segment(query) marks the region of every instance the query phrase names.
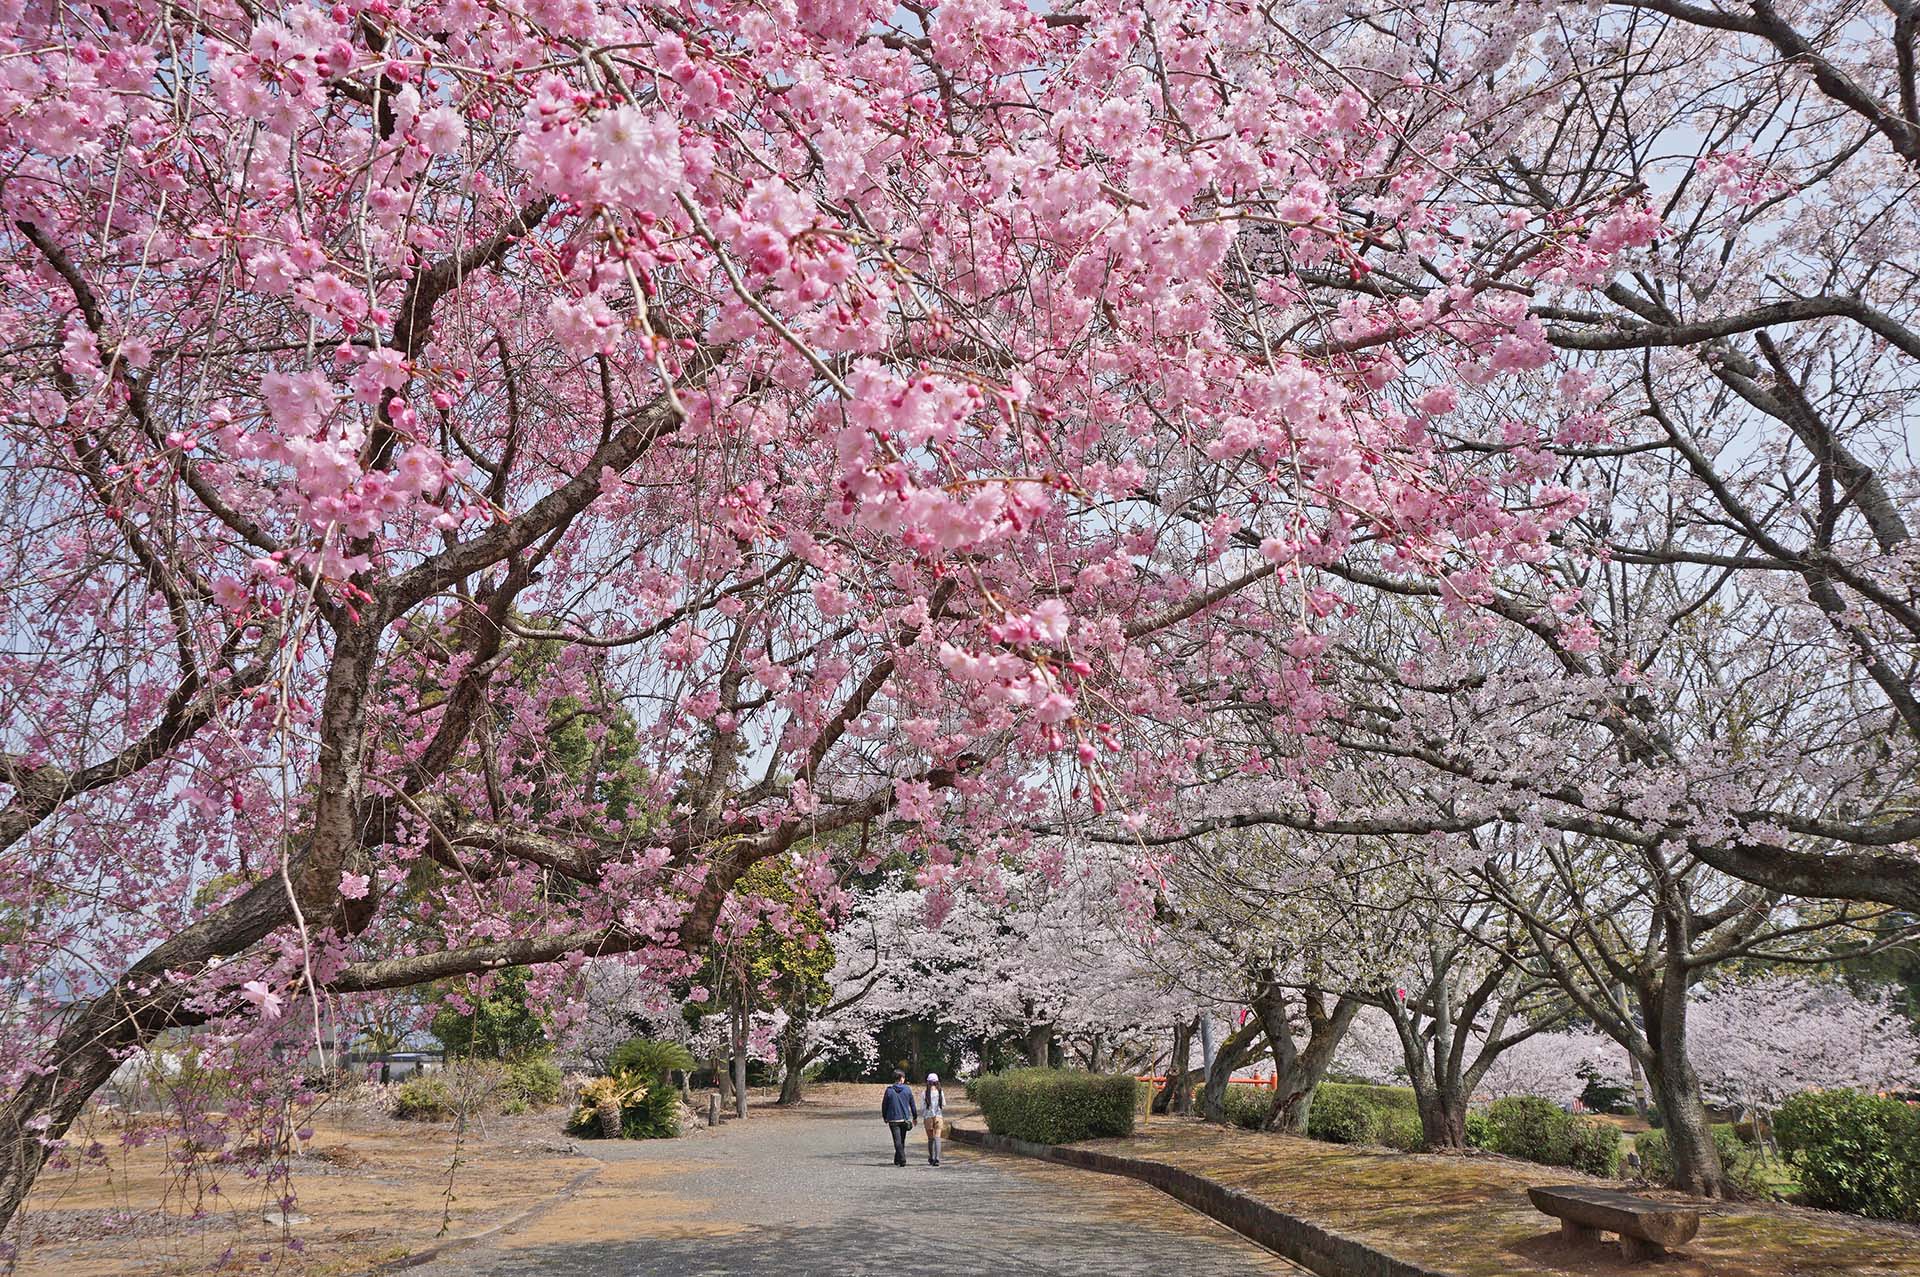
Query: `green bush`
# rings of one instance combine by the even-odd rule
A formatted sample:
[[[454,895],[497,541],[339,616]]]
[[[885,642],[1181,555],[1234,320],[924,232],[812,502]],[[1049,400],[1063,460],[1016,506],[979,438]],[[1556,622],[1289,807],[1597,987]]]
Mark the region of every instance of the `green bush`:
[[[1665,1130],[1650,1130],[1637,1135],[1634,1149],[1640,1160],[1640,1176],[1650,1183],[1666,1185],[1673,1182],[1674,1170],[1670,1149],[1670,1136]],[[1746,1182],[1753,1159],[1753,1150],[1741,1141],[1733,1127],[1727,1124],[1714,1124],[1711,1128],[1713,1143],[1729,1178],[1738,1185]]]
[[[1376,1110],[1377,1124],[1376,1141],[1388,1147],[1402,1151],[1423,1151],[1426,1145],[1423,1127],[1417,1112],[1409,1113],[1398,1110]]]
[[[442,1078],[431,1075],[420,1075],[411,1078],[400,1085],[395,1094],[392,1111],[395,1118],[418,1121],[442,1121],[451,1118],[457,1109],[457,1101],[452,1089]]]
[[[1317,1090],[1308,1113],[1307,1133],[1312,1138],[1342,1144],[1365,1144],[1374,1142],[1379,1128],[1378,1111],[1362,1097],[1351,1090],[1328,1085]]]
[[[503,1089],[503,1111],[511,1113],[549,1106],[557,1102],[561,1095],[562,1073],[550,1057],[540,1056],[508,1064]]]
[[[624,1107],[622,1113],[622,1136],[629,1139],[675,1138],[681,1132],[681,1109],[679,1092],[669,1084],[657,1083],[650,1086],[637,1103]]]
[[[1064,1144],[1086,1139],[1131,1135],[1135,1125],[1136,1083],[1132,1077],[1093,1074],[1077,1070],[1022,1068],[984,1076],[976,1081],[973,1091],[991,1133],[1046,1144]]]
[[[1271,1092],[1263,1088],[1243,1085],[1239,1086],[1229,1085],[1222,1100],[1227,1119],[1232,1125],[1250,1130],[1258,1130],[1262,1126],[1271,1105]]]
[[[1527,1096],[1501,1099],[1488,1108],[1486,1146],[1497,1153],[1552,1166],[1564,1166],[1603,1176],[1617,1175],[1621,1133],[1612,1125],[1576,1118],[1545,1098]]]
[[[1491,1149],[1493,1124],[1484,1113],[1468,1112],[1464,1122],[1464,1134],[1466,1147],[1476,1149]]]
[[[1610,1178],[1618,1177],[1621,1157],[1622,1134],[1618,1128],[1610,1124],[1574,1117],[1576,1132],[1571,1167],[1588,1174]]]
[[[613,1051],[608,1065],[611,1075],[633,1075],[652,1080],[664,1079],[673,1071],[692,1072],[697,1064],[687,1047],[675,1042],[636,1037],[623,1043]]]
[[[1361,1083],[1322,1082],[1316,1089],[1314,1102],[1334,1092],[1354,1095],[1377,1112],[1384,1113],[1404,1112],[1418,1115],[1417,1099],[1413,1088]]]
[[[1774,1116],[1775,1137],[1798,1174],[1806,1203],[1882,1219],[1920,1222],[1920,1107],[1851,1090],[1805,1092],[1789,1099]]]

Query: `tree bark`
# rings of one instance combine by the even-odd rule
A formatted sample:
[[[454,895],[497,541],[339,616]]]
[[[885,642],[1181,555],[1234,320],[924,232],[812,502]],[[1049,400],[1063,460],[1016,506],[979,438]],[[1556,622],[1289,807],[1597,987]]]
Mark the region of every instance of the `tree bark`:
[[[731,1064],[733,1076],[735,1111],[737,1117],[746,1118],[748,1114],[748,1088],[747,1027],[744,1007],[735,1010],[732,1034],[732,1055]]]
[[[1671,976],[1641,996],[1652,1057],[1643,1062],[1663,1120],[1673,1171],[1672,1187],[1707,1198],[1725,1196],[1727,1189],[1725,1172],[1711,1134],[1710,1121],[1703,1102],[1700,1083],[1689,1056],[1686,1031],[1686,980]]]
[[[1023,1047],[1028,1063],[1034,1067],[1048,1067],[1053,1033],[1053,1028],[1051,1024],[1042,1023],[1029,1026],[1026,1032]]]
[[[1201,1096],[1201,1117],[1209,1122],[1224,1123],[1228,1120],[1225,1105],[1225,1097],[1233,1073],[1253,1055],[1261,1031],[1261,1024],[1257,1017],[1249,1016],[1246,1023],[1228,1035],[1218,1046],[1207,1072]]]
[[[798,1105],[803,1099],[803,1074],[806,1063],[805,1038],[805,1025],[796,1017],[789,1020],[782,1037],[781,1050],[782,1078],[780,1094],[777,1103],[782,1106]]]
[[[1336,1050],[1362,1004],[1342,994],[1328,1006],[1328,994],[1317,988],[1307,988],[1301,998],[1309,1036],[1304,1046],[1297,1044],[1290,1026],[1285,992],[1270,984],[1254,999],[1253,1007],[1274,1050],[1276,1061],[1276,1084],[1272,1102],[1263,1125],[1264,1130],[1305,1134],[1314,1091],[1331,1065]]]

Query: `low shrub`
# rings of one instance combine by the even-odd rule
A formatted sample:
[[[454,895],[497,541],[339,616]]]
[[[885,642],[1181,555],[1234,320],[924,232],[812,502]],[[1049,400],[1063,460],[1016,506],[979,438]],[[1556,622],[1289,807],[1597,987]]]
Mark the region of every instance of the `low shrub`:
[[[1228,1085],[1223,1100],[1227,1121],[1242,1129],[1259,1130],[1263,1123],[1271,1106],[1271,1091],[1258,1087]]]
[[[1789,1099],[1775,1114],[1773,1125],[1777,1142],[1797,1172],[1806,1204],[1883,1219],[1920,1222],[1920,1108],[1895,1099],[1877,1097],[1850,1090],[1804,1092]]]
[[[1340,1144],[1366,1144],[1376,1142],[1381,1122],[1379,1110],[1354,1088],[1328,1084],[1317,1089],[1308,1112],[1307,1133],[1312,1138]]]
[[[1410,1088],[1358,1083],[1325,1082],[1317,1086],[1308,1116],[1308,1136],[1330,1142],[1350,1144],[1376,1143],[1407,1150],[1423,1148],[1416,1096]]]
[[[1465,1116],[1464,1127],[1465,1144],[1469,1148],[1486,1150],[1491,1148],[1492,1134],[1492,1123],[1484,1113],[1470,1112]]]
[[[1377,1124],[1376,1141],[1390,1148],[1411,1152],[1425,1150],[1424,1130],[1418,1114],[1395,1110],[1376,1110]]]
[[[1620,1131],[1611,1125],[1578,1118],[1542,1097],[1522,1096],[1498,1100],[1487,1110],[1486,1147],[1502,1154],[1546,1165],[1569,1167],[1604,1177],[1617,1174],[1620,1149]]]
[[[1644,1132],[1635,1137],[1634,1150],[1640,1161],[1640,1177],[1651,1184],[1668,1185],[1674,1181],[1674,1173],[1669,1134],[1664,1129]],[[1756,1151],[1740,1140],[1734,1128],[1725,1124],[1716,1124],[1711,1127],[1713,1142],[1727,1175],[1737,1188],[1750,1188]]]
[[[972,1090],[991,1133],[1046,1144],[1070,1143],[1086,1139],[1132,1135],[1136,1123],[1136,1081],[1131,1077],[1093,1074],[1076,1070],[1019,1068],[978,1078]]]
[[[405,1120],[420,1121],[444,1121],[452,1117],[457,1110],[458,1104],[453,1089],[441,1078],[435,1075],[419,1075],[404,1081],[395,1092],[392,1110],[394,1117]]]
[[[560,1099],[562,1083],[561,1071],[550,1057],[540,1056],[508,1064],[502,1091],[502,1108],[504,1112],[515,1113],[552,1105]]]
[[[1317,1087],[1315,1094],[1316,1100],[1333,1093],[1342,1093],[1354,1095],[1379,1113],[1403,1112],[1418,1115],[1417,1099],[1413,1088],[1364,1083],[1324,1082]]]

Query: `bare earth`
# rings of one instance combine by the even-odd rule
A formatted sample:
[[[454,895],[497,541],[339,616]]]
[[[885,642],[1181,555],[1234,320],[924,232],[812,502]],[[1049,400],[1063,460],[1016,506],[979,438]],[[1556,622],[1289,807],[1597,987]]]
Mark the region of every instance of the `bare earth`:
[[[672,1142],[572,1141],[559,1131],[562,1111],[488,1122],[465,1133],[453,1171],[450,1227],[441,1235],[454,1145],[454,1128],[341,1115],[321,1123],[295,1166],[296,1218],[285,1229],[262,1218],[278,1207],[240,1166],[225,1168],[217,1194],[163,1173],[165,1149],[116,1153],[112,1167],[48,1172],[30,1200],[31,1243],[18,1270],[22,1277],[128,1277],[212,1273],[331,1277],[367,1273],[401,1258],[518,1219],[524,1222],[405,1273],[434,1277],[671,1277],[772,1273],[785,1277],[862,1277],[867,1274],[1055,1274],[1059,1277],[1235,1277],[1303,1272],[1205,1217],[1131,1181],[948,1146],[939,1169],[926,1165],[924,1139],[915,1131],[908,1168],[894,1168],[876,1087],[827,1087],[797,1111],[758,1108],[750,1118]]]
[[[165,1169],[171,1149],[153,1145],[129,1152],[118,1148],[118,1133],[103,1123],[91,1133],[110,1150],[111,1166],[45,1171],[27,1205],[28,1243],[17,1271],[23,1277],[123,1277],[212,1273],[282,1274],[286,1277],[345,1277],[425,1248],[447,1227],[449,1237],[475,1233],[539,1204],[598,1163],[568,1153],[561,1111],[470,1125],[457,1151],[453,1125],[400,1123],[381,1117],[335,1115],[315,1122],[314,1137],[294,1160],[294,1222],[286,1227],[263,1217],[279,1210],[277,1187],[271,1194],[247,1165],[224,1166],[218,1176],[185,1181]]]
[[[1166,1162],[1203,1174],[1401,1258],[1465,1277],[1497,1277],[1550,1274],[1654,1273],[1661,1277],[1920,1277],[1920,1229],[1787,1206],[1703,1204],[1700,1234],[1678,1254],[1654,1266],[1626,1264],[1612,1241],[1595,1248],[1569,1246],[1558,1238],[1557,1222],[1535,1210],[1524,1195],[1527,1185],[1597,1181],[1568,1170],[1488,1156],[1413,1155],[1211,1127],[1192,1119],[1154,1118],[1132,1140],[1090,1141],[1087,1146]]]

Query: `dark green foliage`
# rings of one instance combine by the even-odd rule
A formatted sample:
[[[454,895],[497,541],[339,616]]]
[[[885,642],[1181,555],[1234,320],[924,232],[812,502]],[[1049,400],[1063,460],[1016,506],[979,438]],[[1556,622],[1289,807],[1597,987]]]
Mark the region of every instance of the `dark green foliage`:
[[[1424,1133],[1418,1114],[1394,1110],[1377,1110],[1378,1128],[1376,1135],[1377,1142],[1400,1151],[1422,1151],[1425,1147]]]
[[[1789,1099],[1774,1116],[1774,1132],[1782,1149],[1797,1170],[1806,1203],[1882,1219],[1920,1222],[1920,1107],[1851,1090],[1805,1092]]]
[[[453,1090],[439,1077],[430,1075],[414,1076],[401,1084],[395,1094],[392,1114],[398,1119],[420,1121],[442,1121],[452,1117],[458,1106]]]
[[[1417,1100],[1411,1088],[1355,1083],[1324,1082],[1316,1088],[1308,1116],[1309,1137],[1345,1144],[1383,1144],[1395,1148],[1418,1149],[1424,1145],[1420,1133]]]
[[[1614,1126],[1575,1117],[1544,1098],[1527,1096],[1497,1100],[1487,1111],[1487,1147],[1498,1153],[1551,1166],[1565,1166],[1602,1176],[1617,1175],[1621,1134]]]
[[[1316,1091],[1308,1113],[1307,1134],[1313,1138],[1341,1144],[1368,1144],[1376,1142],[1380,1126],[1380,1111],[1353,1087],[1325,1083]]]
[[[622,1107],[622,1136],[629,1139],[673,1138],[680,1134],[681,1110],[679,1092],[669,1084],[659,1083],[650,1086],[638,1103]]]
[[[1271,1092],[1260,1087],[1228,1085],[1223,1100],[1227,1119],[1232,1125],[1251,1130],[1258,1130],[1264,1121],[1271,1105]]]
[[[1580,1098],[1582,1106],[1590,1111],[1609,1114],[1627,1112],[1630,1089],[1627,1085],[1610,1079],[1597,1066],[1585,1062],[1575,1073],[1586,1082]]]
[[[1132,1135],[1135,1123],[1136,1080],[1131,1077],[1094,1074],[1076,1070],[1021,1068],[982,1077],[974,1082],[972,1092],[992,1133],[1040,1143],[1059,1144],[1094,1138]]]
[[[1464,1132],[1466,1147],[1476,1149],[1490,1149],[1492,1140],[1492,1124],[1485,1114],[1476,1112],[1468,1112],[1464,1122]]]
[[[431,1030],[452,1056],[513,1061],[544,1052],[547,1046],[544,1029],[527,1005],[527,972],[517,968],[499,972],[485,996],[468,991],[464,998],[473,1008],[465,1012],[448,1002],[432,1017]]]
[[[687,1047],[675,1042],[637,1037],[628,1040],[615,1049],[610,1058],[609,1071],[615,1075],[635,1075],[651,1081],[664,1081],[672,1071],[691,1072],[697,1063]]]

